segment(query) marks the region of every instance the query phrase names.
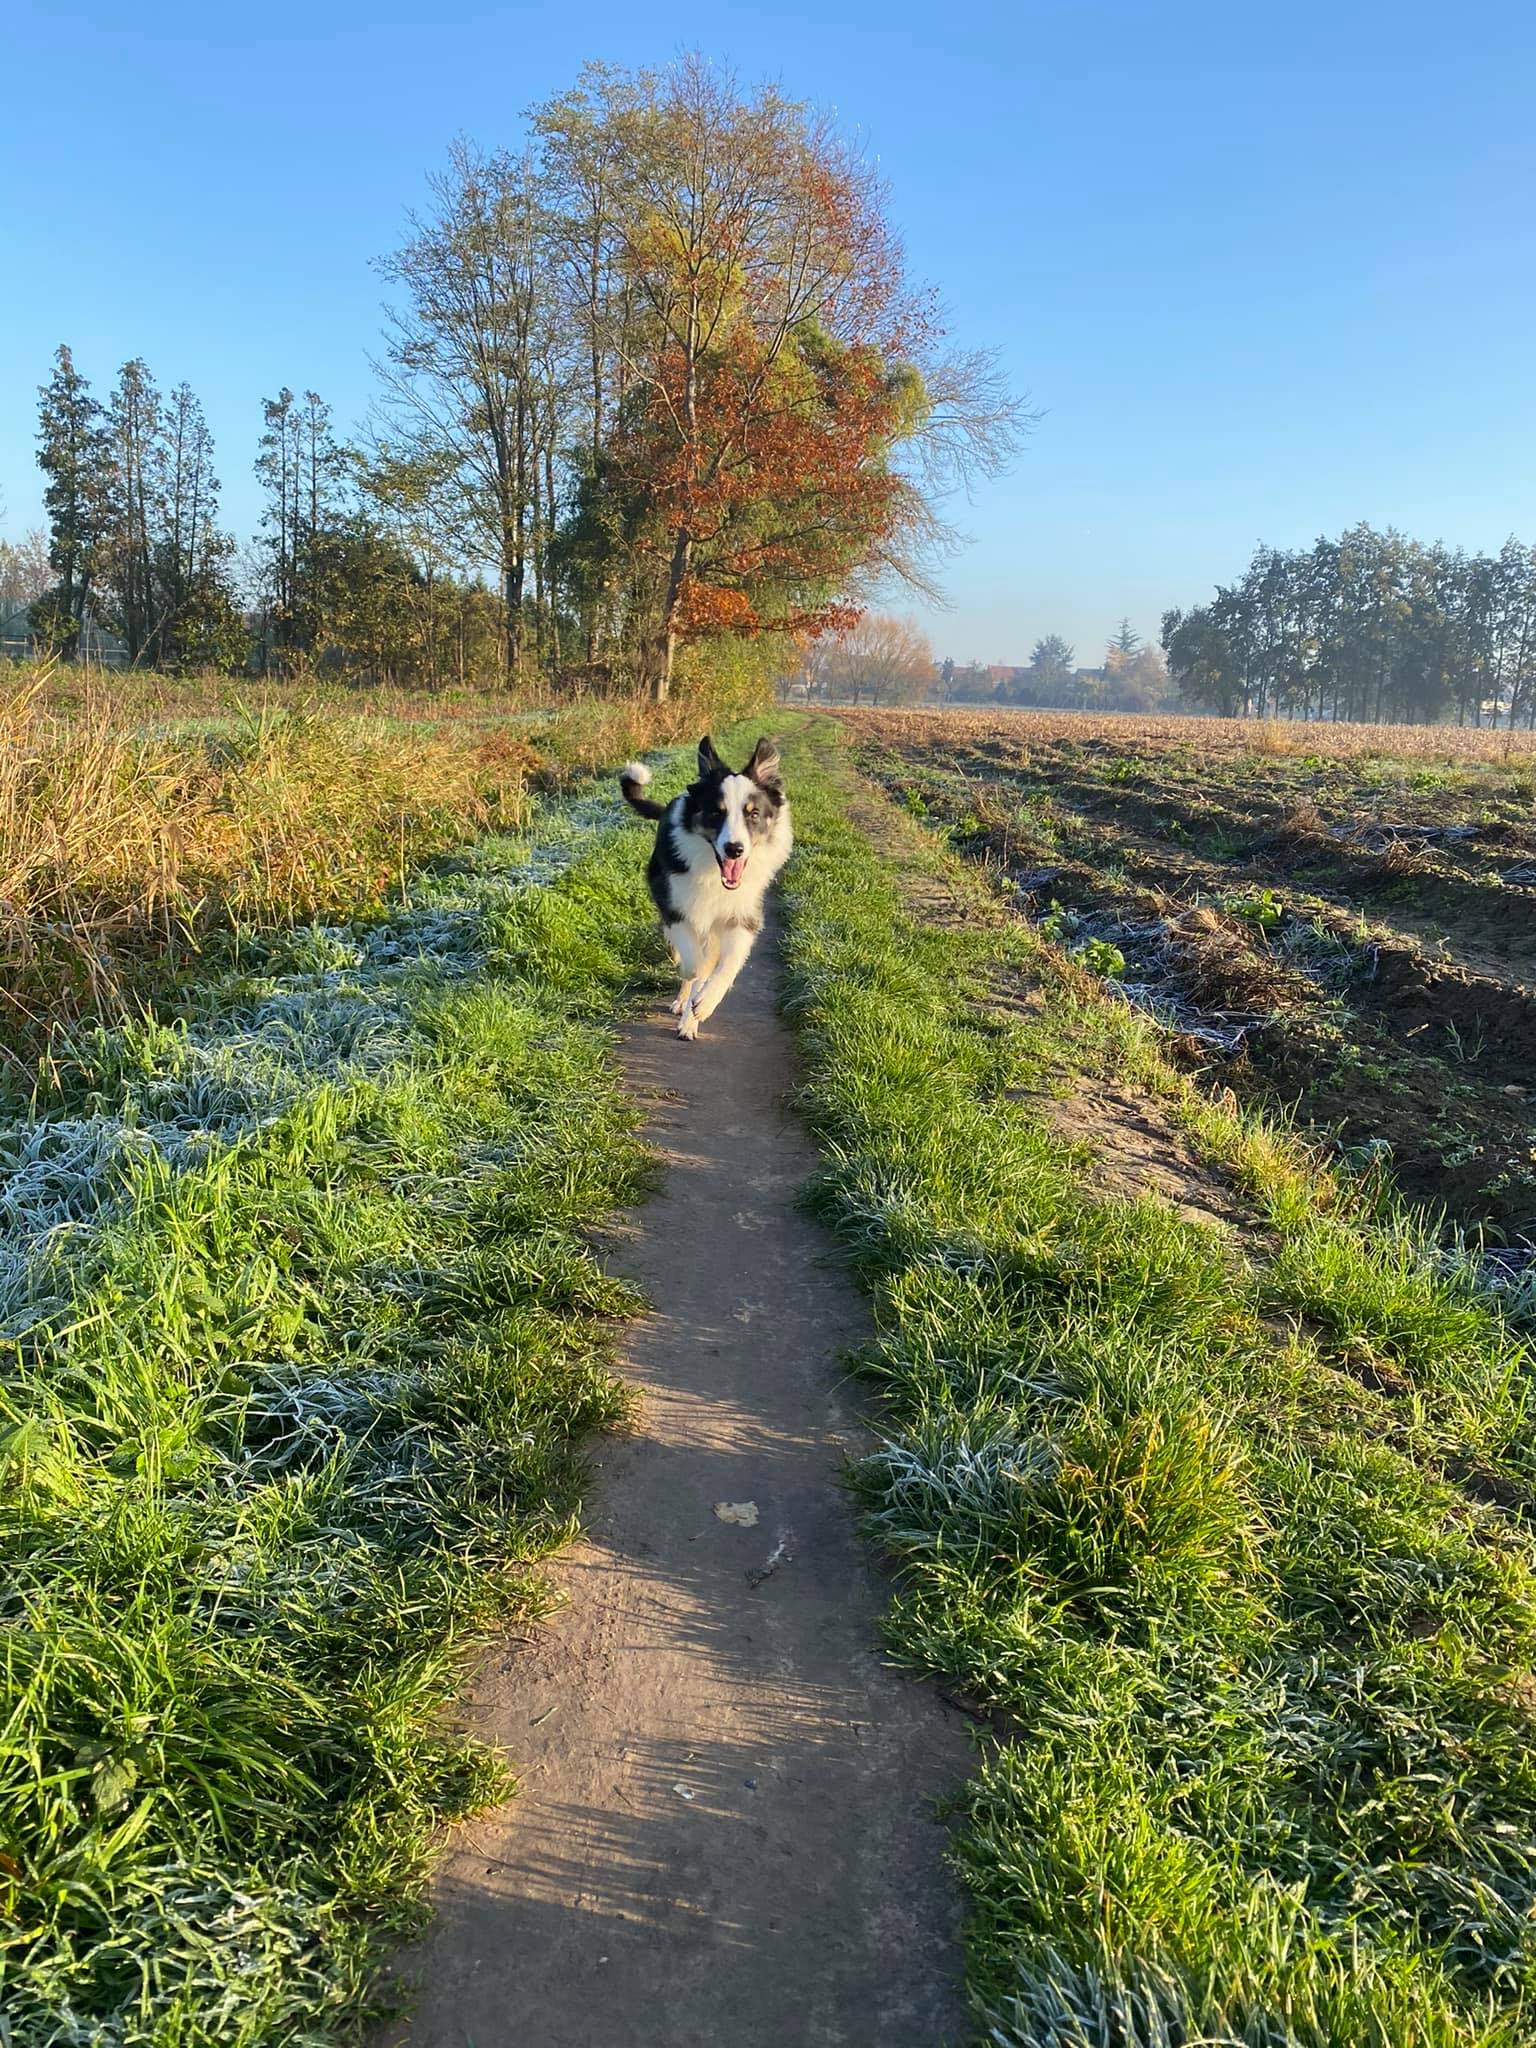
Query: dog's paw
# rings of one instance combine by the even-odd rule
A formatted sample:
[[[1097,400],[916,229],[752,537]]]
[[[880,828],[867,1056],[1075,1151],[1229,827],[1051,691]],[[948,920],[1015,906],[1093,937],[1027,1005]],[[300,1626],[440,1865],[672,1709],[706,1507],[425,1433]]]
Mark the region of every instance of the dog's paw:
[[[676,1016],[681,1016],[688,1006],[688,999],[680,992],[670,1005],[670,1013]]]
[[[683,1015],[677,1027],[676,1036],[680,1039],[691,1042],[697,1039],[698,1031],[698,1020],[691,1010]]]

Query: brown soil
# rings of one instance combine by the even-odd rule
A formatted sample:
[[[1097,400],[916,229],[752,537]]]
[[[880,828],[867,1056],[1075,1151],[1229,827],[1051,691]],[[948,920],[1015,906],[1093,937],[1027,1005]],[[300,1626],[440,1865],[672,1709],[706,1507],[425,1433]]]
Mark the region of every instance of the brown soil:
[[[1167,1203],[1185,1220],[1221,1229],[1243,1257],[1269,1258],[1275,1242],[1233,1185],[1196,1156],[1157,1098],[1079,1076],[1064,1098],[1031,1091],[1029,1099],[1056,1134],[1088,1155],[1087,1179],[1100,1194],[1119,1199],[1153,1198]],[[1411,1400],[1412,1382],[1389,1363],[1338,1348],[1325,1325],[1307,1317],[1266,1318],[1266,1326],[1278,1346],[1303,1330],[1318,1346],[1321,1365],[1395,1402]],[[1466,1455],[1449,1457],[1433,1466],[1439,1476],[1462,1490],[1468,1501],[1528,1521],[1536,1516],[1536,1496],[1527,1481]],[[965,905],[944,878],[907,870],[899,875],[906,906],[926,921],[949,924],[985,911],[985,903]],[[904,811],[872,794],[853,797],[847,813],[881,850],[899,859],[902,839],[922,830]],[[1011,972],[988,989],[986,1006],[1028,1013],[1044,1008],[1043,990]],[[949,1701],[999,1733],[1011,1732],[1006,1722],[971,1700],[946,1692]],[[1383,1414],[1382,1434],[1410,1456],[1420,1455],[1417,1445]],[[1195,913],[1195,929],[1208,913]]]
[[[1346,1146],[1387,1144],[1394,1182],[1407,1198],[1517,1241],[1536,1232],[1536,991],[1528,970],[1536,931],[1536,895],[1423,868],[1428,856],[1401,840],[1379,853],[1344,851],[1358,869],[1346,893],[1311,871],[1320,847],[1331,862],[1339,852],[1315,806],[1299,804],[1269,833],[1210,804],[1094,782],[1083,772],[1086,747],[1071,749],[1074,766],[1028,758],[1002,740],[979,736],[952,752],[885,730],[869,766],[889,786],[951,824],[959,850],[1008,876],[1034,916],[1058,902],[1093,919],[1088,931],[1124,946],[1131,974],[1179,1000],[1195,1024],[1245,1032],[1240,1052],[1219,1055],[1221,1082],[1269,1109],[1293,1110]],[[1347,979],[1326,984],[1278,946],[1279,931],[1218,906],[1268,889],[1282,919],[1316,923],[1348,946],[1357,963]],[[1432,911],[1397,900],[1421,887],[1471,905],[1446,936]],[[1396,925],[1360,918],[1360,900],[1391,886]],[[1198,1032],[1169,1049],[1202,1070],[1213,1058]],[[1131,940],[1138,924],[1156,937],[1153,969]],[[1217,817],[1218,858],[1197,843]],[[1049,800],[1037,827],[1021,796]]]
[[[829,707],[841,721],[858,732],[953,747],[958,742],[1002,742],[1020,748],[1063,746],[1118,755],[1129,749],[1198,750],[1202,757],[1233,761],[1286,761],[1310,755],[1341,763],[1389,757],[1456,767],[1484,766],[1510,776],[1536,767],[1536,733],[1528,731],[1341,723],[1310,723],[1232,718],[1088,713],[980,705],[925,709]]]
[[[1152,1195],[1168,1203],[1187,1220],[1249,1235],[1255,1221],[1234,1190],[1196,1157],[1156,1101],[1101,1081],[1083,1082],[1066,1098],[1039,1097],[1040,1112],[1058,1136],[1085,1147],[1092,1159],[1091,1180],[1101,1193],[1131,1199]]]
[[[955,1896],[936,1807],[965,1777],[972,1746],[962,1718],[884,1662],[877,1644],[884,1589],[862,1552],[840,1474],[864,1433],[839,1376],[839,1352],[868,1338],[868,1312],[795,1199],[817,1161],[784,1102],[795,1076],[775,1004],[769,939],[696,1045],[680,1045],[660,1016],[626,1034],[623,1065],[667,1164],[667,1179],[611,1256],[655,1304],[630,1337],[626,1364],[642,1403],[635,1435],[604,1442],[590,1499],[588,1533],[554,1568],[569,1606],[531,1640],[508,1641],[483,1670],[467,1704],[471,1727],[510,1756],[523,1781],[513,1802],[468,1824],[451,1840],[434,1890],[438,1919],[405,1971],[418,1987],[415,2018],[388,2037],[416,2048],[801,2048],[934,2048],[963,2039]]]
[[[1344,842],[1330,834],[1329,823],[1348,816],[1348,806],[1269,800],[1258,790],[1190,794],[1115,785],[1015,759],[986,760],[987,748],[972,748],[976,774],[1049,792],[1053,815],[1077,821],[1154,880],[1165,872],[1173,888],[1185,879],[1202,888],[1232,888],[1247,880],[1289,883],[1355,914],[1368,902],[1373,918],[1385,918],[1444,953],[1448,960],[1497,979],[1536,980],[1536,889],[1506,886],[1500,877],[1521,855],[1510,848],[1517,835],[1511,827],[1491,827],[1474,844],[1447,849],[1418,845],[1410,838],[1383,845]],[[1219,858],[1200,851],[1215,843]]]

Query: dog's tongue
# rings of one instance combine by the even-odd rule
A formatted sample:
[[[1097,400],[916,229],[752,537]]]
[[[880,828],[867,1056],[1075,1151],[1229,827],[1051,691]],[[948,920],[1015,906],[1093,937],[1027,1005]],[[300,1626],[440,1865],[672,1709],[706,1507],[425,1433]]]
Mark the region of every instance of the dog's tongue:
[[[741,882],[746,863],[745,855],[724,859],[721,864],[721,875],[724,886],[730,889],[736,888]]]

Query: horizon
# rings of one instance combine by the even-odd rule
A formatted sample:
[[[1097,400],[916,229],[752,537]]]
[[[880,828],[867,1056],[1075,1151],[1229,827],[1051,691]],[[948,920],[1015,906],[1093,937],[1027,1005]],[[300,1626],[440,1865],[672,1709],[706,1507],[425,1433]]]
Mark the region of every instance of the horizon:
[[[1122,4],[961,24],[914,74],[890,14],[863,5],[734,24],[703,53],[835,110],[886,175],[915,276],[936,286],[959,347],[992,348],[1040,416],[1012,473],[950,509],[970,540],[948,567],[943,611],[894,592],[880,607],[919,618],[939,659],[1022,667],[1037,639],[1058,632],[1091,667],[1124,614],[1154,644],[1164,609],[1198,603],[1240,572],[1257,542],[1294,548],[1358,522],[1477,551],[1536,536],[1536,490],[1527,455],[1536,418],[1524,340],[1536,308],[1526,91],[1536,53],[1536,24],[1510,7],[1484,10],[1475,47],[1440,48],[1427,7],[1293,12],[1280,48],[1261,17],[1235,23],[1205,4],[1161,18]],[[578,22],[490,22],[473,8],[449,8],[427,48],[404,9],[340,7],[319,27],[290,3],[256,23],[204,21],[178,0],[130,35],[94,3],[77,16],[67,149],[47,155],[56,109],[22,105],[0,149],[10,191],[27,190],[37,161],[57,164],[46,208],[19,209],[7,245],[16,292],[0,347],[0,534],[13,538],[42,520],[34,400],[62,340],[102,397],[125,359],[141,354],[164,389],[186,379],[202,399],[214,434],[226,525],[248,544],[258,524],[253,463],[263,401],[283,384],[318,389],[349,436],[367,414],[385,290],[372,264],[395,247],[456,132],[492,147],[519,139],[522,108],[571,82],[585,59],[664,64],[679,47],[659,21],[601,6]],[[56,61],[54,21],[25,0],[12,41],[23,73]],[[249,87],[282,64],[285,96],[253,107]],[[469,39],[480,53],[467,79],[458,56]]]

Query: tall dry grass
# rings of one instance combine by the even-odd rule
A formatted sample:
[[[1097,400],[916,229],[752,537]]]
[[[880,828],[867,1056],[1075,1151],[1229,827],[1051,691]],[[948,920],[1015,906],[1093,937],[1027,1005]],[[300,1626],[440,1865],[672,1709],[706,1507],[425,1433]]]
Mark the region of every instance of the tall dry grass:
[[[0,690],[0,1071],[29,1068],[81,1016],[118,1017],[200,954],[211,932],[356,912],[380,901],[423,858],[491,830],[525,823],[533,790],[567,788],[633,754],[731,722],[762,696],[756,676],[702,673],[666,706],[638,700],[520,701],[479,691],[446,698],[275,686],[253,702],[226,678],[84,677],[74,671],[31,669]]]
[[[376,902],[425,855],[496,825],[521,823],[539,756],[515,729],[404,726],[372,716],[330,716],[266,707],[234,716],[203,732],[145,731],[125,721],[120,706],[100,694],[64,711],[35,683],[0,699],[0,1050],[12,1061],[35,1055],[40,1045],[83,1013],[121,1014],[153,971],[175,970],[199,950],[211,930],[352,910]]]

